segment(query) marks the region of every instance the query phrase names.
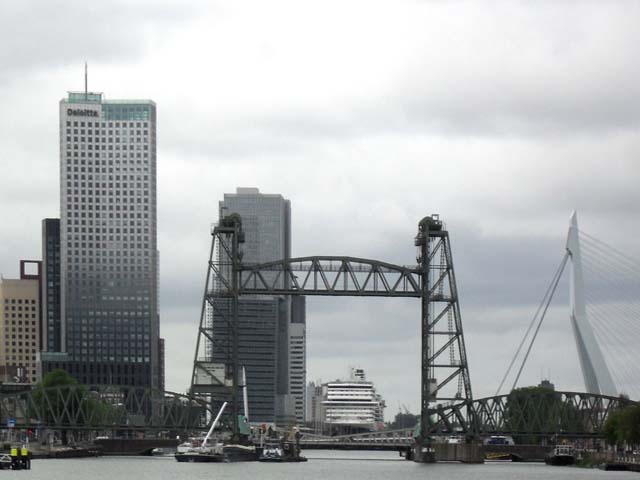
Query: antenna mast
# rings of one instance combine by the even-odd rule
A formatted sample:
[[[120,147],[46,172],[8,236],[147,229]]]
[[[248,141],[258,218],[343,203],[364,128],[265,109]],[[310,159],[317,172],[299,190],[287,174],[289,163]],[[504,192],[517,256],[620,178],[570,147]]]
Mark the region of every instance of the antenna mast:
[[[85,101],[89,100],[88,99],[88,70],[87,63],[85,60],[85,73],[84,77],[85,83]]]

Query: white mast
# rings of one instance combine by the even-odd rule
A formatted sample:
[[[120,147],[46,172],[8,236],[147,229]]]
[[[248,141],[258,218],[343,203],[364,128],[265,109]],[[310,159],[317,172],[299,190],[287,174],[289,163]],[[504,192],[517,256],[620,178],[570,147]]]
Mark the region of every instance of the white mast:
[[[248,397],[247,387],[246,374],[246,370],[244,366],[242,368],[242,375],[243,391],[244,413],[245,419],[247,423],[249,422],[249,418]]]
[[[206,445],[221,416],[228,402],[224,402],[213,422],[209,430],[202,443],[201,448],[206,448]]]
[[[571,215],[566,247],[570,257],[572,266],[570,280],[570,304],[571,310],[570,319],[578,351],[581,368],[587,393],[616,396],[618,393],[611,376],[586,314],[584,291],[584,286],[577,219],[577,214],[575,210]]]

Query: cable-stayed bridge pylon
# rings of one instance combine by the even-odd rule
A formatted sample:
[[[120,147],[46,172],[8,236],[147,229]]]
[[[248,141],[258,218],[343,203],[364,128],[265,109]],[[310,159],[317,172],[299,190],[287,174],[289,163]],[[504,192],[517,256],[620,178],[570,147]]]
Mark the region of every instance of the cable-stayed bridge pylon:
[[[512,385],[512,391],[516,387],[564,271],[569,266],[569,294],[570,304],[569,315],[586,392],[595,395],[617,396],[624,394],[640,399],[640,369],[638,365],[637,342],[640,332],[640,262],[605,242],[579,229],[576,212],[572,212],[570,219],[564,256],[496,392],[499,394],[519,358],[520,365]]]

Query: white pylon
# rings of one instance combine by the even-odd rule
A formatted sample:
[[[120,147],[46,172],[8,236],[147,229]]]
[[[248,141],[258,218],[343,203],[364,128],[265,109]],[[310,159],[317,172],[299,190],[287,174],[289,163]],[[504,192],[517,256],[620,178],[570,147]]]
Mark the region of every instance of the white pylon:
[[[587,393],[617,396],[618,393],[592,329],[586,314],[584,291],[584,285],[577,218],[577,214],[574,210],[571,215],[566,247],[570,257],[572,266],[570,280],[570,306],[571,310],[570,317],[579,357],[580,364]]]

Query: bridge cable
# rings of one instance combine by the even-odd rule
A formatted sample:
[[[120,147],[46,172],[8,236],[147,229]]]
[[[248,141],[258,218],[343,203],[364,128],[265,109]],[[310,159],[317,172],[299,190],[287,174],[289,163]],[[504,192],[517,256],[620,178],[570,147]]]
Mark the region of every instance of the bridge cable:
[[[607,358],[607,362],[619,388],[629,394],[638,394],[639,381],[637,367],[637,341],[640,330],[640,303],[637,299],[640,292],[640,261],[630,256],[581,230],[580,237],[583,260],[587,317],[594,330],[599,345]]]
[[[609,353],[610,361],[612,374],[624,381],[625,389],[632,385],[637,385],[637,374],[633,375],[634,367],[637,363],[636,342],[640,328],[630,317],[629,310],[623,307],[611,305],[611,309],[596,303],[589,295],[585,295],[589,302],[587,306],[589,319],[597,320],[591,322],[603,352]],[[616,319],[615,323],[611,321],[612,317]],[[635,319],[640,316],[635,312]],[[609,310],[615,311],[613,316]],[[628,334],[632,331],[633,335]]]
[[[598,339],[598,343],[603,350],[609,346],[615,351],[615,355],[607,361],[609,367],[612,374],[616,379],[616,383],[620,390],[626,393],[635,393],[635,388],[631,386],[637,385],[637,376],[634,376],[633,370],[624,366],[631,365],[635,365],[637,359],[634,351],[620,347],[630,340],[623,332],[616,332],[616,329],[606,328],[599,323],[597,328],[593,328]],[[599,320],[601,319],[591,311],[590,315],[594,316]],[[634,391],[630,392],[630,386]]]
[[[556,278],[563,267],[563,262],[566,261],[564,257],[560,265],[556,271],[534,315],[531,320],[527,329],[504,375],[499,386],[496,391],[495,396],[498,396],[518,357],[526,340],[530,333],[537,318],[553,288]],[[565,258],[567,255],[565,252]]]
[[[567,251],[564,256],[558,269],[552,281],[553,287],[542,312],[541,316],[528,348],[517,375],[511,390],[515,389],[525,365],[528,358],[545,316],[552,299],[557,288],[558,284],[568,260],[569,256],[569,252]]]
[[[613,258],[617,259],[616,261],[623,264],[631,265],[635,265],[635,273],[639,267],[640,269],[640,261],[637,259],[630,256],[601,240],[579,229],[583,243],[585,241],[595,246],[599,246],[600,249],[604,250]]]

